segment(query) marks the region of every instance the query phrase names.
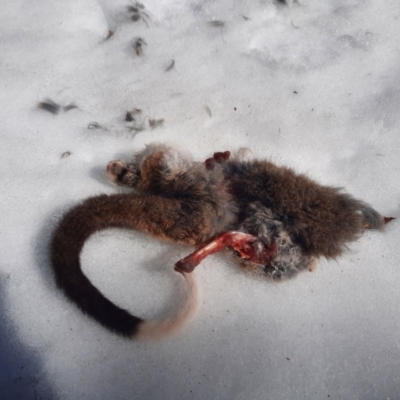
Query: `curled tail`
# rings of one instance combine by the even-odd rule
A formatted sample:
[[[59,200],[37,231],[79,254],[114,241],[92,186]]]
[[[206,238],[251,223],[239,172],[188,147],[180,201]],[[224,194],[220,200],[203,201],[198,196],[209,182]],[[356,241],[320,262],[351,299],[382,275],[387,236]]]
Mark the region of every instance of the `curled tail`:
[[[74,303],[85,313],[110,330],[125,337],[149,337],[158,338],[176,332],[194,313],[197,300],[197,288],[194,276],[190,274],[183,274],[187,283],[187,298],[183,306],[175,317],[159,322],[145,321],[120,308],[107,299],[90,281],[83,273],[80,264],[80,254],[86,240],[95,232],[106,228],[115,227],[137,229],[165,239],[165,223],[170,227],[170,221],[166,221],[162,213],[176,207],[172,199],[170,204],[164,200],[161,205],[159,199],[144,195],[126,194],[119,194],[110,196],[104,195],[88,199],[68,212],[63,218],[54,232],[50,245],[51,261],[57,285],[65,294]]]

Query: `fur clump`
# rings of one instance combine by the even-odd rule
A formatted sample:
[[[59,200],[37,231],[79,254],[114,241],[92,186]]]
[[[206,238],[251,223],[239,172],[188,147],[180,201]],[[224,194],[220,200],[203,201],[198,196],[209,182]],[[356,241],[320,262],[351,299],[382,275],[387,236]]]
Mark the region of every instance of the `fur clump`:
[[[270,209],[265,208],[260,202],[250,203],[248,207],[241,230],[251,234],[258,238],[260,247],[269,247],[275,243],[277,247],[276,254],[274,258],[266,264],[260,265],[245,259],[240,259],[240,264],[244,269],[254,272],[261,273],[274,280],[289,279],[297,275],[300,271],[311,268],[311,265],[315,262],[315,258],[311,256],[306,256],[303,254],[300,246],[293,243],[288,232],[286,231],[283,223],[274,217]]]

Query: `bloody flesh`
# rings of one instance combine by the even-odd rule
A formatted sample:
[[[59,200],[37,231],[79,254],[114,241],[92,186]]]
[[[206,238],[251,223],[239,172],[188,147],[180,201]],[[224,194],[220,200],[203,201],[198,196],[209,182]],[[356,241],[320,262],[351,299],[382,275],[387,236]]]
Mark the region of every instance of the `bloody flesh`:
[[[192,272],[197,265],[205,258],[210,255],[220,251],[226,247],[230,247],[237,252],[240,257],[244,259],[247,259],[255,263],[264,265],[272,260],[277,250],[277,246],[275,242],[267,247],[259,241],[257,237],[250,234],[239,232],[225,232],[214,239],[209,243],[202,246],[188,256],[178,261],[175,265],[175,270],[179,272]]]

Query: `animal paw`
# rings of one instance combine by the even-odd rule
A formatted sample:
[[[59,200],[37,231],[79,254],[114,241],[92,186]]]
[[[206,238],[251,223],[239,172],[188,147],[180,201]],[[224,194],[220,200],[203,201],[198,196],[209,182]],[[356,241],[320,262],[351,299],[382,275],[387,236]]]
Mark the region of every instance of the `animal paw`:
[[[106,171],[107,176],[112,182],[117,183],[121,180],[121,175],[123,175],[127,170],[127,165],[125,162],[118,160],[114,160],[116,161],[110,161],[107,166]]]
[[[106,170],[106,174],[109,179],[114,183],[120,185],[132,187],[136,186],[138,182],[140,177],[140,173],[136,167],[132,164],[127,164],[119,159],[114,161],[110,161],[107,166]]]

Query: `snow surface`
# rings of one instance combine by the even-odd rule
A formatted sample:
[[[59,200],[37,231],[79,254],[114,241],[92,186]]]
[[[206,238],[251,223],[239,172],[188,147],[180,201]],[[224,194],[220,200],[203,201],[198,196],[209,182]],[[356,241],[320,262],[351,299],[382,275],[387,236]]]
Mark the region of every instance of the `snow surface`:
[[[256,157],[266,157],[306,173],[324,184],[342,186],[388,216],[400,217],[399,152],[400,68],[400,6],[397,0],[338,0],[330,1],[302,0],[286,6],[271,0],[240,1],[218,0],[156,0],[144,2],[146,16],[135,23],[126,19],[128,0],[42,1],[2,0],[0,18],[0,120],[1,206],[0,253],[0,399],[400,399],[400,319],[399,222],[393,221],[383,233],[367,232],[338,262],[321,261],[316,272],[304,274],[284,285],[248,277],[221,254],[208,258],[197,271],[204,296],[197,317],[182,333],[160,342],[127,341],[107,332],[71,305],[55,287],[48,262],[48,241],[57,221],[66,210],[88,196],[119,191],[107,182],[102,172],[109,159],[126,158],[150,141],[175,143],[201,161],[216,151],[249,147]],[[161,316],[173,311],[182,293],[182,281],[172,270],[173,263],[190,251],[187,247],[160,243],[138,232],[109,230],[90,238],[81,258],[87,275],[112,299],[143,318]],[[126,110],[142,109],[145,129],[135,134],[124,121]],[[54,115],[36,106],[47,97],[64,106],[74,102],[79,108]],[[135,54],[130,42],[139,36],[144,40],[142,57]],[[149,119],[164,119],[164,125],[150,130]],[[87,129],[89,122],[98,122],[104,129]],[[114,36],[105,41],[109,29],[116,29]],[[174,67],[165,72],[174,59]]]

